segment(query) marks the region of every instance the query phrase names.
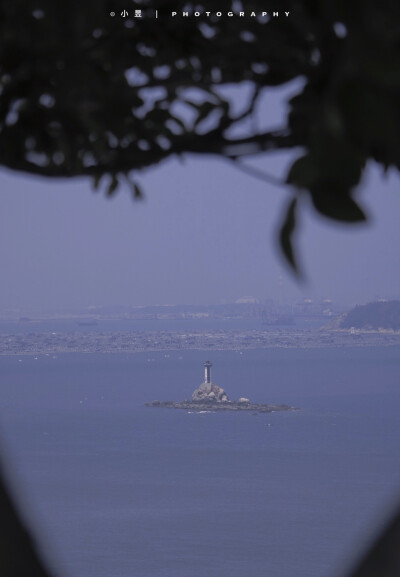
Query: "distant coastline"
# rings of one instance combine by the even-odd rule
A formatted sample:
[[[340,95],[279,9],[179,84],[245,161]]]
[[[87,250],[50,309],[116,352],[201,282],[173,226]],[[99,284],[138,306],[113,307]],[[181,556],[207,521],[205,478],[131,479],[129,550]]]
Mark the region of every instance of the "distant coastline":
[[[257,330],[215,330],[137,331],[40,332],[6,333],[0,335],[0,355],[46,354],[63,353],[137,353],[159,351],[202,350],[206,351],[227,350],[243,351],[252,349],[289,348],[307,349],[313,348],[360,347],[395,346],[400,344],[400,333],[392,330],[378,330],[340,329],[336,330],[320,329],[300,329],[293,327],[270,327]]]
[[[356,330],[371,331],[400,331],[400,301],[396,300],[389,301],[384,300],[363,305],[358,305],[351,310],[338,316],[331,320],[325,328],[336,329],[349,330],[354,333]]]

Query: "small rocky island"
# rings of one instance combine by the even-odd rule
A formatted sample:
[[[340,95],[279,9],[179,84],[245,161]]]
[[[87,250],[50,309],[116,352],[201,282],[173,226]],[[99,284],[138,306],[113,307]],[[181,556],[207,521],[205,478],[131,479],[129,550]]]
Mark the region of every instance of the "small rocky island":
[[[146,403],[146,406],[153,407],[158,407],[199,411],[251,411],[255,413],[267,413],[277,411],[282,411],[295,410],[295,408],[287,405],[275,405],[252,403],[248,398],[242,397],[235,401],[230,399],[224,389],[211,382],[211,364],[208,360],[204,365],[205,371],[205,380],[199,387],[194,390],[191,401],[187,399],[181,402],[169,401],[155,401]]]

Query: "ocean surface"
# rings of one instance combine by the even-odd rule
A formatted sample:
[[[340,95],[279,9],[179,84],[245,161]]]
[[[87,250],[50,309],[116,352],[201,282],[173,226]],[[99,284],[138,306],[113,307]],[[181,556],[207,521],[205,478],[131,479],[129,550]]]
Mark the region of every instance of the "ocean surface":
[[[393,347],[374,348],[284,349],[220,352],[186,351],[131,354],[78,354],[0,357],[0,422],[2,452],[6,454],[9,472],[17,487],[21,508],[39,535],[41,547],[59,573],[68,577],[328,577],[339,574],[354,560],[400,498],[400,349]],[[249,413],[201,413],[144,407],[145,401],[187,399],[203,379],[203,362],[213,361],[212,380],[227,391],[231,398],[248,397],[255,402],[296,405],[298,411],[257,415]]]

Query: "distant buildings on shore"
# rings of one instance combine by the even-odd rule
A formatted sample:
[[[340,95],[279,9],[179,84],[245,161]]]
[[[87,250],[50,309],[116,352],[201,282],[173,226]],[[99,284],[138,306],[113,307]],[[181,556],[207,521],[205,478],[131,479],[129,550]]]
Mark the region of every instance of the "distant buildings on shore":
[[[243,296],[234,302],[214,305],[162,305],[140,306],[91,306],[83,310],[62,309],[54,311],[33,312],[14,309],[15,310],[0,311],[0,319],[16,320],[26,324],[39,319],[75,319],[78,323],[86,325],[95,323],[101,320],[144,320],[153,319],[170,320],[193,319],[203,320],[236,319],[258,320],[266,324],[281,324],[288,325],[293,324],[294,319],[325,319],[348,311],[351,307],[337,303],[330,299],[314,300],[307,298],[294,303],[283,302],[270,299],[262,301],[252,296]]]

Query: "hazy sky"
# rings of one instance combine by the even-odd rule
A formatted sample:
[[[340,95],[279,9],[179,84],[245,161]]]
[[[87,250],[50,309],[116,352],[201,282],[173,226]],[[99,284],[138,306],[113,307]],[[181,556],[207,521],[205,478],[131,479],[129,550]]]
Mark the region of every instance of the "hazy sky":
[[[288,193],[239,172],[223,161],[211,158],[190,158],[183,164],[173,160],[142,174],[139,180],[146,194],[145,202],[133,202],[127,189],[111,200],[91,191],[90,182],[85,179],[54,181],[1,172],[0,215],[0,261],[2,273],[0,288],[0,310],[113,305],[200,303],[219,303],[250,295],[263,299],[331,298],[352,303],[381,298],[400,297],[400,235],[398,223],[400,205],[399,182],[396,175],[384,180],[377,169],[370,170],[361,192],[363,206],[374,216],[370,225],[356,227],[338,226],[315,216],[309,205],[303,207],[298,243],[308,281],[298,286],[283,264],[275,243],[276,228]],[[289,160],[281,155],[257,160],[257,165],[277,174],[283,171]],[[280,273],[283,277],[283,288],[279,289]]]

